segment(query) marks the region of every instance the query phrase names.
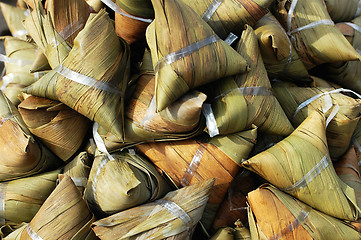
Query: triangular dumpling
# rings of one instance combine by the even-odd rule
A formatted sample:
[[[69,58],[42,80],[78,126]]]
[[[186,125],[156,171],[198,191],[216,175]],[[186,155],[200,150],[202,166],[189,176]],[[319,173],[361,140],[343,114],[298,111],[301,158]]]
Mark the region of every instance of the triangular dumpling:
[[[225,42],[221,40],[200,16],[180,0],[152,0],[155,12],[155,21],[147,28],[147,42],[150,47],[156,72],[156,101],[157,111],[161,111],[172,103],[189,90],[224,77],[240,73],[246,71],[247,65],[243,58]],[[175,53],[185,48],[185,52],[179,53]],[[172,57],[167,57],[170,53]]]
[[[325,131],[326,125],[324,115],[318,111],[314,111],[292,134],[272,147],[242,163],[242,165],[246,168],[255,172],[267,180],[274,185],[283,190],[307,204],[327,214],[338,218],[352,221],[357,219],[360,214],[360,211],[357,206],[354,190],[347,186],[337,175],[332,165],[328,150]]]

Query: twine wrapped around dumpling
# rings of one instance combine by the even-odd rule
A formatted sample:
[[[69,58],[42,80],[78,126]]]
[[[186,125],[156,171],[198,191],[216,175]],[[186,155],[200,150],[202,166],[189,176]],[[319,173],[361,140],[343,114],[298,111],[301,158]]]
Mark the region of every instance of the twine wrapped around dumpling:
[[[291,81],[309,81],[308,73],[304,65],[293,46],[286,32],[276,18],[270,13],[268,13],[261,19],[257,23],[254,27],[257,38],[259,43],[263,61],[265,65],[267,72],[270,78],[279,78]]]
[[[199,221],[201,217],[208,199],[208,196],[214,183],[214,179],[208,179],[208,180],[170,192],[163,198],[157,201],[150,203],[121,212],[95,222],[93,226],[93,230],[100,239],[105,240],[114,240],[114,235],[119,239],[169,239],[190,240],[193,231],[196,225]]]
[[[149,201],[153,201],[165,195],[171,189],[162,177],[152,165],[139,155],[119,152],[115,153],[110,156],[97,150],[84,195],[85,199],[94,213],[98,216],[104,217],[144,203]]]
[[[357,205],[354,190],[346,185],[336,174],[329,155],[326,138],[326,122],[324,114],[315,109],[306,119],[292,134],[272,147],[243,162],[242,166],[256,173],[277,187],[316,209],[321,211],[331,216],[352,221],[357,220],[361,213]]]
[[[0,3],[0,7],[4,18],[10,31],[12,35],[12,36],[17,37],[24,40],[26,39],[27,32],[22,23],[25,19],[28,14],[30,14],[30,10],[18,8],[19,7],[14,7],[10,5],[4,3]]]
[[[0,90],[4,92],[14,105],[17,105],[21,102],[18,98],[19,93],[21,92],[23,88],[28,86],[35,82],[43,73],[38,73],[34,74],[30,72],[31,67],[34,59],[37,47],[33,44],[15,37],[10,37],[6,36],[8,37],[4,37],[4,45],[7,56],[0,54],[0,61],[3,61],[5,64],[5,76],[2,77],[1,86]]]
[[[37,137],[46,146],[63,161],[67,161],[80,147],[88,131],[90,123],[89,119],[88,119],[72,109],[60,102],[44,98],[34,96],[30,96],[23,101],[18,107],[20,113],[25,123],[32,134]]]
[[[68,55],[71,49],[70,44],[65,41],[60,34],[55,31],[50,15],[45,13],[45,11],[41,3],[36,5],[37,6],[25,20],[23,23],[26,29],[36,44],[46,57],[51,68],[54,68],[63,62]]]
[[[32,175],[54,169],[59,166],[60,162],[55,155],[54,155],[42,145],[36,141],[27,128],[15,106],[6,97],[1,91],[0,94],[0,181],[4,181]]]
[[[0,183],[1,206],[0,213],[0,226],[6,225],[10,225],[12,226],[20,224],[23,222],[30,222],[44,202],[54,189],[56,186],[57,177],[61,170],[56,170],[54,171],[33,176]]]
[[[345,61],[343,62],[339,62],[328,64],[322,66],[322,76],[324,76],[328,79],[337,83],[343,86],[343,87],[351,89],[361,94],[361,81],[359,77],[361,73],[361,65],[360,61]],[[340,23],[336,24],[336,26],[358,52],[361,48],[361,16],[349,22],[345,23]]]
[[[26,92],[33,95],[60,101],[90,119],[97,122],[108,131],[123,141],[124,103],[125,90],[128,84],[130,67],[129,46],[121,39],[116,36],[112,22],[103,8],[99,13],[90,15],[85,27],[77,36],[74,41],[74,46],[65,61],[43,77],[38,81],[25,89]]]
[[[136,148],[147,156],[154,164],[168,175],[178,187],[191,185],[209,178],[215,178],[215,183],[206,208],[202,222],[205,227],[209,229],[215,217],[218,208],[225,196],[228,188],[238,172],[242,159],[246,159],[256,141],[257,129],[247,131],[225,136],[218,136],[211,139],[207,142],[203,142],[199,140],[188,140],[169,142],[148,143],[135,146]]]
[[[325,4],[326,4],[327,10],[332,20],[336,22],[345,22],[350,21],[355,18],[360,16],[361,12],[361,5],[359,0],[324,0]]]
[[[120,139],[100,128],[99,132],[103,137],[108,150],[111,151],[124,148],[124,147],[150,141],[158,141],[184,139],[197,135],[203,131],[204,127],[204,120],[201,114],[202,107],[207,95],[197,91],[191,91],[183,96],[174,103],[160,112],[156,113],[155,98],[154,99],[155,80],[149,53],[147,51],[142,63],[142,72],[139,77],[132,96],[128,103],[125,121],[125,137],[124,142]]]
[[[203,18],[215,32],[219,36],[224,40],[231,33],[236,34],[234,35],[239,36],[244,29],[245,23],[253,27],[257,22],[260,19],[268,12],[267,8],[269,7],[274,0],[225,0],[221,1],[205,0],[200,0],[196,1],[190,0],[183,0],[188,5],[198,14]]]
[[[77,34],[83,29],[86,22],[89,16],[90,12],[90,8],[85,0],[46,0],[45,7],[47,14],[51,16],[51,18],[54,28],[59,34],[63,39],[72,45]]]
[[[250,205],[249,218],[252,238],[257,240],[264,239],[300,240],[323,239],[335,240],[342,239],[360,239],[361,235],[348,223],[329,216],[314,209],[272,186],[265,184],[258,189],[248,194],[248,200]],[[327,204],[326,200],[323,204]]]
[[[92,160],[87,153],[88,152],[80,152],[76,157],[67,164],[64,166],[62,174],[71,177],[72,180],[82,194],[83,194],[84,191],[87,184],[92,164]],[[59,176],[59,178],[63,178],[63,176]]]
[[[237,46],[237,50],[242,57],[246,59],[252,69],[249,72],[235,76],[223,79],[207,86],[206,91],[209,97],[213,114],[215,119],[219,134],[227,134],[251,128],[252,124],[256,125],[260,132],[282,135],[287,136],[294,130],[292,126],[277,100],[272,94],[271,85],[267,76],[266,70],[263,64],[261,55],[255,33],[250,26],[246,26],[246,30],[242,34],[242,36]],[[212,131],[208,125],[208,131]]]
[[[285,112],[296,128],[301,123],[316,109],[326,109],[327,107],[339,105],[339,110],[328,126],[326,131],[327,137],[327,141],[331,157],[336,159],[344,154],[348,150],[352,135],[359,121],[361,114],[361,99],[355,99],[341,93],[344,92],[349,92],[351,90],[327,88],[311,88],[289,87],[274,87],[273,91],[283,108]],[[327,115],[331,113],[332,109],[327,111]]]
[[[298,54],[304,63],[306,68],[309,69],[321,64],[326,63],[344,61],[360,60],[361,57],[350,44],[342,34],[335,26],[329,15],[325,6],[323,0],[304,1],[292,0],[283,0],[278,2],[277,10],[278,18],[284,27],[291,39]]]
[[[37,213],[31,221],[22,232],[20,239],[23,240],[44,239],[54,239],[54,236],[60,237],[64,239],[85,239],[91,231],[91,225],[95,219],[89,210],[80,193],[69,176],[65,176],[59,184],[46,200]]]
[[[218,79],[243,72],[247,71],[247,65],[245,60],[225,42],[221,40],[207,24],[202,20],[200,16],[195,12],[181,0],[152,0],[153,5],[155,12],[155,19],[153,23],[149,25],[146,35],[148,44],[150,48],[155,71],[156,86],[155,89],[155,99],[157,112],[161,111],[191,89],[214,81]]]

